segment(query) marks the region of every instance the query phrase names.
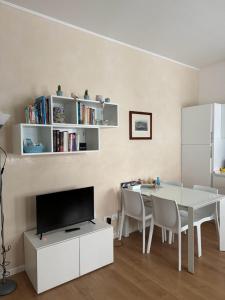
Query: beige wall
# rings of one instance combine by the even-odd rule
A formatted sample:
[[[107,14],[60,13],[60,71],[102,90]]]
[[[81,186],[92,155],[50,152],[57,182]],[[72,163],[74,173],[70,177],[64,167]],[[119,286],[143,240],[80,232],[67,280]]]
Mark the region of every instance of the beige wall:
[[[201,69],[199,73],[199,104],[209,103],[214,102],[225,103],[225,61],[223,61],[208,66]]]
[[[22,232],[35,226],[34,201],[34,195],[52,191],[94,185],[95,189],[96,212],[98,217],[116,212],[118,208],[118,198],[117,194],[120,182],[141,177],[159,176],[165,179],[180,179],[180,111],[182,106],[196,103],[198,92],[198,72],[192,69],[83,32],[0,4],[0,111],[11,114],[11,121],[0,133],[1,144],[10,152],[4,177],[4,194],[6,221],[6,233],[7,241],[11,242],[13,247],[9,256],[13,266],[23,264],[23,247]],[[31,103],[36,96],[55,93],[56,87],[59,82],[67,95],[74,91],[82,93],[87,87],[93,97],[97,94],[102,94],[109,97],[119,104],[120,125],[119,129],[101,129],[101,151],[97,153],[77,155],[30,157],[22,157],[12,154],[12,139],[11,130],[14,123],[24,121],[23,108],[27,103]],[[128,134],[128,110],[144,111],[153,113],[153,141],[129,141]]]

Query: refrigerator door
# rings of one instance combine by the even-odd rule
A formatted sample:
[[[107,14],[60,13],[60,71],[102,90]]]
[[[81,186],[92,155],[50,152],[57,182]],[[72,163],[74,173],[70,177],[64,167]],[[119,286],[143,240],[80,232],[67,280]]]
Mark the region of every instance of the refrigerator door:
[[[182,181],[185,187],[193,187],[193,185],[200,185],[211,186],[211,179],[212,181],[211,172],[212,171],[211,146],[209,145],[182,145]]]
[[[182,145],[209,145],[211,142],[212,136],[211,138],[213,124],[212,119],[213,121],[213,104],[206,104],[208,105],[203,105],[188,107],[182,109]]]

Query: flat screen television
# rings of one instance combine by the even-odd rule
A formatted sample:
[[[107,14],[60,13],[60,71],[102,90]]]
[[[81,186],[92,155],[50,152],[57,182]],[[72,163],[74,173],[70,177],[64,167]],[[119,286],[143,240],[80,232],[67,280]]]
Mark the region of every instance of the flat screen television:
[[[89,187],[83,188],[64,191],[52,193],[41,195],[36,196],[36,210],[37,230],[37,234],[42,234],[46,232],[65,227],[71,225],[87,221],[90,221],[94,219],[94,187]]]

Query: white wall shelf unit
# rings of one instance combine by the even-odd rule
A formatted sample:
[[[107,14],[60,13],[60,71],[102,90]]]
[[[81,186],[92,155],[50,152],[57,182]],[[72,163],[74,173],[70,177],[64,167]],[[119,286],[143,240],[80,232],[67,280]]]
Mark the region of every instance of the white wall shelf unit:
[[[65,154],[69,154],[88,153],[98,151],[100,150],[100,144],[99,129],[97,126],[75,125],[70,125],[65,124],[55,125],[30,124],[17,124],[14,129],[14,152],[21,155],[26,156],[33,155],[31,156],[40,155],[46,155],[55,154],[60,155]],[[54,152],[53,145],[53,130],[66,131],[66,132],[79,134],[79,143],[86,143],[87,147],[87,150],[66,151]],[[35,143],[42,143],[44,146],[44,152],[36,153],[25,153],[24,150],[23,141],[27,138],[31,139]]]
[[[29,231],[24,233],[25,265],[25,270],[34,288],[38,294],[71,280],[79,277],[109,264],[113,263],[114,258],[113,251],[113,230],[112,226],[100,221],[96,220],[96,224],[94,224],[87,222],[71,226],[72,227],[79,227],[80,230],[65,233],[64,229],[53,232],[45,233],[41,241],[36,234],[36,230]]]
[[[112,103],[111,102],[102,104],[100,102],[93,100],[79,99],[75,99],[70,97],[66,97],[60,96],[52,95],[47,97],[50,101],[51,120],[52,124],[60,124],[55,122],[53,112],[54,106],[62,106],[64,109],[65,119],[64,124],[73,124],[79,125],[77,124],[88,125],[96,125],[106,127],[118,127],[118,104]],[[82,118],[82,108],[84,108],[86,115],[90,113],[91,108],[94,112],[95,117],[92,123],[88,118]],[[79,116],[79,109],[80,111],[80,119]]]
[[[76,122],[79,124],[83,124],[81,119],[80,121],[78,116],[79,108],[79,104],[81,108],[83,105],[84,107],[94,109],[95,111],[95,117],[97,125],[101,127],[118,127],[118,105],[114,103],[108,102],[103,103],[105,104],[101,104],[100,102],[92,100],[80,99],[76,99]]]
[[[23,156],[31,155],[64,154],[74,154],[92,152],[100,150],[100,145],[99,128],[111,128],[118,127],[118,104],[112,103],[111,102],[102,104],[98,101],[81,99],[76,99],[69,97],[52,95],[47,97],[49,101],[50,124],[19,124],[15,126],[14,135],[14,152]],[[67,151],[67,147],[61,151],[55,151],[53,134],[55,130],[62,132],[68,132],[68,134],[75,134],[78,141],[77,144],[77,149],[74,151]],[[34,144],[42,143],[44,147],[44,151],[39,153],[24,153],[24,144],[25,139],[31,139]],[[64,123],[55,122],[54,115],[54,107],[58,107],[56,106],[63,108],[64,114]],[[86,150],[79,150],[79,143],[86,143]]]

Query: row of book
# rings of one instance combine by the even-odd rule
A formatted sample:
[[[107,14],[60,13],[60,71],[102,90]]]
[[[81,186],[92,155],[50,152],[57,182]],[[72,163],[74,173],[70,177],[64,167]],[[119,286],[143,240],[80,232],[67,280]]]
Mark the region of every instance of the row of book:
[[[101,118],[100,114],[102,110],[100,110],[97,108],[95,108],[87,106],[86,105],[79,102],[78,103],[78,124],[85,124],[92,125],[96,125],[96,120],[101,119]]]
[[[56,152],[64,152],[79,151],[79,134],[75,133],[70,133],[67,131],[53,130],[53,151]]]
[[[33,105],[29,105],[25,107],[24,112],[25,110],[25,117],[26,123],[33,124],[48,124],[50,123],[50,119],[49,100],[44,96],[42,96],[35,99],[35,103]]]

